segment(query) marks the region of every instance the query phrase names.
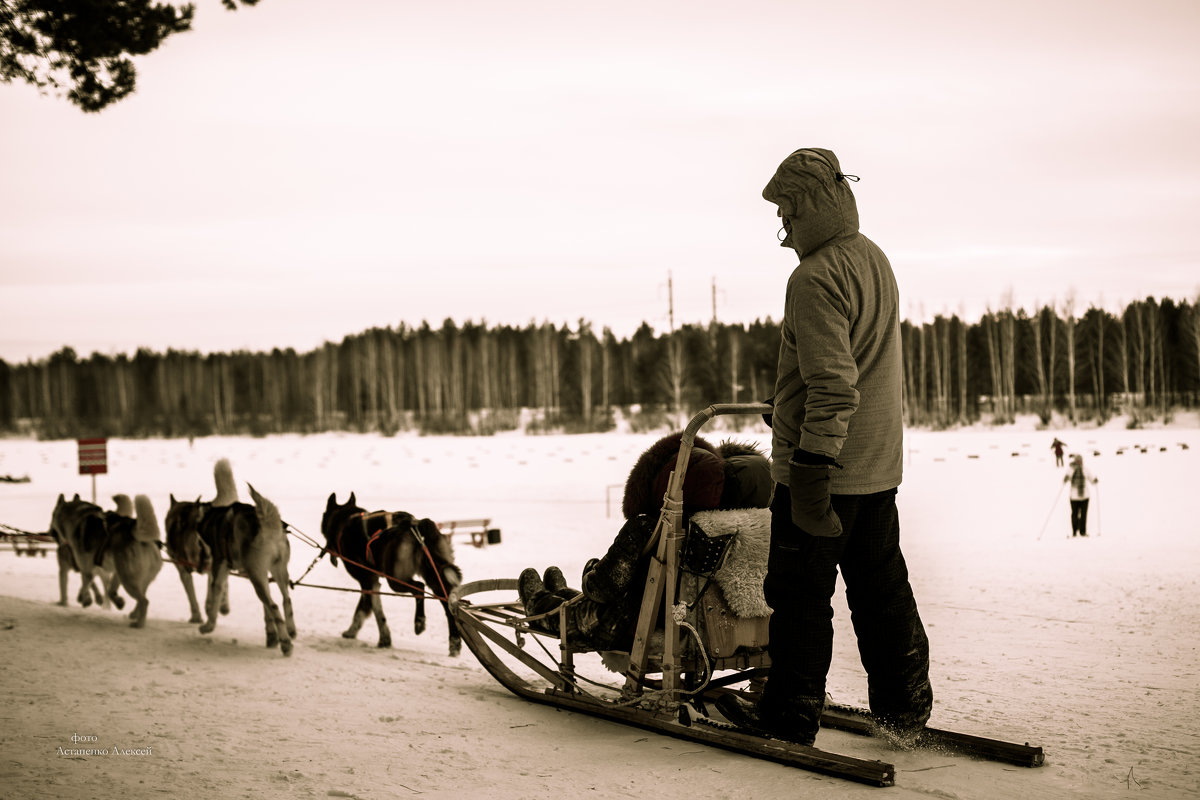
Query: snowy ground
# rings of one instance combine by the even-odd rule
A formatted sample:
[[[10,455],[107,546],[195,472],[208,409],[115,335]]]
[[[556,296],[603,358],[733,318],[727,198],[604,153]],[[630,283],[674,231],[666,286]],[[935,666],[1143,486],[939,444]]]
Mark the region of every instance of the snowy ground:
[[[580,796],[657,798],[869,796],[971,798],[1200,797],[1200,528],[1194,508],[1200,469],[1200,428],[1193,417],[1177,428],[1129,431],[1118,425],[1047,432],[1022,429],[910,432],[905,482],[900,491],[902,538],[919,604],[931,641],[936,698],[933,725],[1043,745],[1047,766],[1031,770],[927,753],[894,753],[876,742],[823,731],[818,746],[891,761],[898,767],[896,788],[872,789],[522,701],[491,680],[469,653],[449,658],[441,609],[429,605],[429,629],[418,638],[411,630],[412,601],[385,597],[396,647],[378,651],[372,621],[354,643],[340,638],[355,601],[350,594],[300,587],[293,594],[300,636],[291,659],[263,648],[262,614],[246,581],[231,580],[232,611],[207,638],[188,625],[185,596],[173,568],[167,565],[151,588],[148,627],[133,631],[115,610],[58,608],[55,560],[0,555],[0,798],[347,797],[543,798]],[[110,474],[97,478],[99,501],[108,508],[112,493],[148,493],[162,517],[169,498],[212,497],[212,463],[228,456],[237,476],[276,502],[287,522],[315,538],[328,494],[356,492],[361,504],[442,519],[492,517],[503,543],[480,550],[458,541],[457,554],[467,580],[516,576],[522,567],[558,563],[575,583],[586,559],[603,552],[619,527],[620,489],[635,458],[656,435],[440,437],[332,435],[109,442]],[[0,483],[0,521],[26,530],[46,530],[56,494],[91,496],[91,479],[77,474],[76,443],[0,440],[0,475],[30,475],[30,483]],[[1100,477],[1087,540],[1071,539],[1065,495],[1049,447],[1055,433]],[[866,690],[844,604],[839,596],[835,658],[828,688],[838,701],[863,705]],[[321,561],[309,582],[351,587],[349,576]],[[59,747],[131,750],[128,756],[60,756]],[[316,553],[293,541],[292,576],[304,571]]]

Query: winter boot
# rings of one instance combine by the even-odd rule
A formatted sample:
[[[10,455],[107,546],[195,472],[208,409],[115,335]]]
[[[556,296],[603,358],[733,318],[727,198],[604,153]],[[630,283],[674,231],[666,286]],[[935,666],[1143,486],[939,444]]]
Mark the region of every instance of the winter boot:
[[[543,578],[543,582],[547,591],[555,593],[568,588],[568,584],[561,570],[556,566],[551,566],[546,569]]]
[[[811,732],[804,731],[798,726],[786,725],[763,714],[759,706],[753,704],[733,694],[722,694],[715,702],[716,707],[728,721],[754,734],[811,747],[815,740],[815,730]]]

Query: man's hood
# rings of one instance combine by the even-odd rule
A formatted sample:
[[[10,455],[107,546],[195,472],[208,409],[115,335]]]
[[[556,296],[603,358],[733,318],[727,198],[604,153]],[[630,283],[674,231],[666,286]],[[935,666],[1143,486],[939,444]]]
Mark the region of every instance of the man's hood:
[[[783,161],[763,191],[763,198],[778,206],[783,217],[787,217],[791,230],[783,245],[794,249],[802,257],[834,239],[858,233],[859,219],[855,200],[846,176],[841,172],[837,158],[832,151],[818,148],[802,148],[794,152]]]

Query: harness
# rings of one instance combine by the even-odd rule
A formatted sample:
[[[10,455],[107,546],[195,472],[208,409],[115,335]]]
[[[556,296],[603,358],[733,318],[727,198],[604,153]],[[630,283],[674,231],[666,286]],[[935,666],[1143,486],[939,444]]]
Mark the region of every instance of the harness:
[[[408,532],[411,533],[437,575],[443,598],[448,597],[448,592],[441,576],[441,569],[437,560],[429,549],[424,538],[411,514],[404,512],[377,511],[373,512],[359,512],[339,526],[336,543],[337,549],[336,555],[346,562],[342,538],[355,516],[360,520],[365,538],[365,560],[368,565],[367,569],[385,578],[390,577],[377,571],[371,548],[372,544],[383,535],[394,528],[393,521],[404,515],[413,521],[408,525]],[[371,519],[383,519],[385,524],[380,530],[373,534],[369,534],[367,524]]]
[[[357,517],[362,526],[362,532],[366,539],[364,547],[365,551],[365,561],[372,567],[376,566],[372,550],[372,546],[377,540],[394,527],[393,521],[404,515],[411,519],[411,515],[404,512],[380,511],[373,512],[360,512],[338,528],[337,541],[337,554],[344,559],[345,548],[343,546],[342,538],[354,517]],[[382,519],[385,525],[373,534],[368,530],[368,522],[375,519]],[[420,545],[424,548],[426,543],[414,524],[408,527]]]

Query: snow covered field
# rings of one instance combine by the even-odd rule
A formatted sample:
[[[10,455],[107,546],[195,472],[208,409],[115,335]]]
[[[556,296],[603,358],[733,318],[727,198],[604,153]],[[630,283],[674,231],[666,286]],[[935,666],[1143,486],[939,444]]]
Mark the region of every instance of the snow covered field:
[[[899,499],[904,549],[932,648],[936,726],[1043,745],[1047,766],[1030,770],[928,753],[892,753],[876,742],[823,731],[817,745],[895,762],[897,787],[871,789],[521,701],[493,681],[468,653],[447,657],[445,622],[437,605],[428,605],[429,629],[418,638],[411,630],[412,601],[385,597],[396,647],[377,651],[372,620],[354,643],[340,639],[356,601],[352,595],[299,586],[293,593],[299,636],[290,660],[263,648],[262,614],[247,581],[231,579],[231,612],[207,638],[188,625],[186,599],[173,567],[166,565],[151,588],[148,627],[131,631],[116,611],[76,606],[57,608],[56,560],[0,554],[0,797],[406,797],[864,797],[882,791],[890,796],[967,798],[1200,797],[1200,524],[1195,507],[1200,475],[1200,426],[1192,416],[1169,428],[1129,431],[1119,425],[1040,432],[1026,427],[907,433],[908,457]],[[333,435],[109,442],[109,474],[98,477],[98,501],[107,508],[113,493],[148,493],[162,519],[169,500],[213,496],[212,464],[228,456],[245,501],[247,480],[279,506],[285,521],[316,539],[327,496],[354,492],[367,508],[401,509],[439,520],[491,517],[503,542],[481,549],[455,542],[464,578],[515,577],[524,566],[560,565],[574,585],[587,558],[602,553],[619,527],[621,488],[635,459],[658,435],[611,434],[574,436],[499,435],[483,438]],[[78,474],[74,441],[0,440],[0,475],[30,475],[30,483],[0,485],[0,522],[28,530],[45,531],[58,492],[91,498],[91,479]],[[1071,539],[1066,494],[1049,448],[1055,434],[1100,478],[1086,539]],[[864,705],[866,688],[841,595],[830,690],[837,701]],[[98,737],[91,746],[151,750],[152,755],[60,756],[74,735]],[[351,588],[349,576],[322,560],[307,581]],[[308,566],[316,552],[293,540],[292,579]],[[714,444],[726,434],[702,432]],[[765,441],[762,432],[734,436]]]

